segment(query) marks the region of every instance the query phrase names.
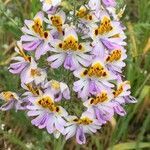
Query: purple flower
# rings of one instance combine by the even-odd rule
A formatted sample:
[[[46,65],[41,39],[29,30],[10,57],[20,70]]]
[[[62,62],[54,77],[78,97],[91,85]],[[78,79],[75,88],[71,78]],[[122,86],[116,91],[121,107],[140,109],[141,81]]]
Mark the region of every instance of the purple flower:
[[[68,85],[62,82],[59,82],[55,80],[52,80],[50,81],[45,84],[44,85],[43,87],[45,90],[46,91],[50,90],[54,95],[55,97],[55,101],[60,101],[62,98],[63,97],[68,100],[69,98],[70,100],[70,91],[68,86],[66,86]]]
[[[62,40],[54,40],[52,44],[52,45],[54,48],[50,50],[56,54],[51,55],[47,60],[51,63],[50,64],[52,68],[57,68],[61,66],[63,63],[65,68],[70,70],[74,70],[81,66],[81,65],[85,66],[89,66],[90,62],[90,60],[93,58],[87,53],[91,51],[91,48],[89,43],[79,43],[77,34],[73,28],[74,27],[70,27],[70,26],[65,28],[65,33],[63,38],[63,42]]]
[[[122,48],[120,49],[115,49],[110,52],[106,58],[106,64],[109,70],[111,70],[115,72],[122,73],[122,68],[125,67],[126,64],[123,62],[127,57],[126,52],[126,50]]]
[[[113,117],[114,113],[113,104],[112,106],[111,100],[113,99],[113,95],[111,94],[111,90],[107,91],[103,91],[105,90],[102,91],[94,97],[84,102],[84,106],[86,106],[87,107],[89,112],[94,113],[96,117],[101,124],[105,124],[108,121]]]
[[[38,59],[48,51],[51,49],[50,43],[53,39],[50,33],[50,31],[45,31],[43,26],[44,14],[42,12],[38,12],[34,18],[32,22],[32,20],[25,20],[25,25],[22,29],[22,30],[25,35],[24,34],[21,38],[22,43],[23,41],[23,48],[27,51],[34,51],[35,49],[35,55],[36,59]]]
[[[25,24],[22,29],[23,33],[20,40],[17,44],[15,51],[20,55],[11,59],[16,62],[10,63],[9,71],[20,76],[21,83],[24,93],[19,96],[15,93],[9,91],[0,93],[0,99],[4,100],[5,104],[0,107],[0,110],[5,111],[13,108],[17,110],[26,110],[28,116],[32,118],[31,124],[41,129],[46,129],[49,134],[53,134],[55,138],[59,138],[61,134],[66,136],[66,140],[74,136],[78,144],[86,144],[86,134],[96,133],[97,130],[101,128],[101,125],[105,124],[112,119],[115,113],[121,116],[127,115],[123,105],[130,103],[135,103],[136,99],[131,96],[130,85],[128,81],[123,81],[122,69],[126,65],[124,61],[127,57],[125,48],[126,44],[125,40],[126,37],[124,32],[125,28],[120,21],[119,21],[124,11],[125,7],[118,12],[118,7],[116,10],[116,0],[89,0],[88,3],[78,7],[78,10],[70,10],[71,6],[68,10],[62,8],[65,4],[64,2],[60,8],[61,0],[40,0],[43,6],[41,11],[37,13],[33,20],[25,20]],[[40,60],[41,56],[49,62],[46,64],[55,69],[64,66],[64,68],[70,70],[78,80],[74,82],[73,89],[76,93],[82,100],[85,107],[84,111],[80,117],[68,115],[67,111],[59,104],[65,105],[68,107],[66,103],[61,100],[66,99],[71,99],[72,94],[70,89],[73,85],[68,85],[59,79],[56,82],[49,74],[47,66],[40,68],[41,62]],[[72,103],[71,100],[67,103]],[[46,65],[44,62],[42,65]],[[79,112],[83,110],[78,110]]]
[[[24,108],[25,107],[21,106],[21,101],[19,99],[18,95],[16,93],[9,91],[5,92],[0,93],[0,99],[5,101],[6,103],[1,106],[0,109],[2,111],[7,111],[11,109],[15,109],[16,111],[19,110],[23,110]]]
[[[93,94],[98,93],[103,89],[107,88],[111,88],[115,86],[110,82],[110,81],[115,79],[116,77],[105,67],[104,62],[96,59],[95,58],[91,66],[87,68],[82,68],[74,72],[74,75],[80,79],[79,81],[74,82],[74,86],[73,88],[75,92],[78,92],[80,97],[84,100],[86,100],[90,94]]]
[[[48,12],[49,11],[54,7],[56,7],[60,5],[61,1],[62,0],[40,0],[43,4],[43,11]]]
[[[51,33],[55,31],[56,31],[60,34],[63,34],[63,32],[65,24],[66,19],[66,15],[64,11],[59,11],[59,12],[54,14],[50,14],[49,13],[48,18],[49,19],[45,18],[45,22],[48,24],[48,28],[50,28],[52,30]]]
[[[36,117],[30,122],[33,122],[31,123],[41,129],[46,128],[49,134],[56,132],[54,131],[58,131],[63,134],[64,132],[64,127],[66,123],[66,121],[62,118],[67,116],[67,112],[66,111],[63,107],[59,106],[55,103],[55,100],[53,95],[54,94],[49,91],[43,93],[41,91],[39,96],[34,96],[28,97],[28,99],[31,103],[31,105],[27,106],[28,111],[27,115],[29,116]]]
[[[100,24],[99,26],[95,24],[90,28],[91,31],[89,32],[89,36],[91,36],[94,41],[95,45],[99,43],[100,41],[105,47],[106,48],[110,50],[117,49],[119,49],[121,47],[126,45],[126,41],[125,43],[124,40],[126,37],[123,31],[123,29],[120,24],[119,22],[115,21],[111,21],[110,17],[106,14],[105,13],[100,16]]]
[[[74,136],[75,134],[76,136],[76,140],[78,144],[85,144],[86,142],[85,132],[86,133],[94,133],[99,129],[101,128],[101,124],[100,124],[97,119],[96,121],[94,114],[91,113],[86,111],[87,112],[84,112],[80,118],[78,118],[75,116],[68,116],[66,119],[68,120],[68,124],[67,122],[65,131],[66,139],[66,140]]]
[[[17,46],[15,47],[15,51],[21,56],[19,56],[12,58],[13,61],[17,61],[17,62],[10,64],[9,69],[9,71],[13,74],[19,74],[29,65],[31,61],[31,57],[25,54],[22,47],[22,43],[19,41],[18,43],[17,41]]]
[[[24,69],[21,73],[20,77],[21,79],[21,83],[26,84],[33,82],[37,85],[43,82],[43,80],[44,82],[47,76],[46,71],[40,68],[39,69],[36,63],[32,58],[31,61],[31,62],[29,66]]]

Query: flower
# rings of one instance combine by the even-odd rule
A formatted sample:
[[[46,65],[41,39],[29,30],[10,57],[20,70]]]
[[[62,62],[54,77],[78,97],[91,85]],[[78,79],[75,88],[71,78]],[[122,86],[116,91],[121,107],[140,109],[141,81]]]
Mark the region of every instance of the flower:
[[[85,22],[83,23],[88,23],[88,24],[98,21],[96,17],[95,18],[95,14],[91,11],[89,11],[87,7],[83,6],[82,5],[76,13],[76,16],[83,22],[81,23]]]
[[[85,144],[86,142],[85,132],[86,133],[90,133],[88,134],[95,133],[96,133],[97,130],[101,128],[100,124],[101,125],[98,121],[99,120],[96,120],[94,115],[92,113],[85,111],[87,112],[84,112],[80,118],[79,118],[75,116],[68,116],[66,119],[68,120],[68,124],[67,122],[65,131],[66,139],[66,140],[74,136],[75,134],[76,136],[76,140],[78,144]]]
[[[74,70],[81,66],[81,65],[85,66],[89,66],[90,62],[90,60],[93,58],[87,53],[91,51],[91,48],[89,43],[79,43],[77,34],[73,28],[74,27],[66,27],[65,29],[65,33],[63,39],[63,41],[54,39],[54,43],[52,43],[52,44],[54,48],[55,49],[51,49],[52,52],[57,53],[52,55],[47,59],[50,64],[52,68],[57,68],[61,66],[63,63],[65,68],[70,70]]]
[[[63,117],[65,117],[68,115],[66,111],[63,107],[59,106],[55,103],[55,101],[54,97],[52,93],[48,91],[48,92],[43,93],[41,92],[38,96],[34,96],[28,97],[28,99],[31,103],[31,105],[27,106],[28,111],[27,115],[29,116],[36,117],[30,122],[34,125],[41,129],[46,128],[48,132],[50,134],[55,132],[56,130],[63,134],[64,132],[64,127],[66,123],[66,122]]]
[[[23,84],[27,84],[33,82],[35,82],[36,86],[37,85],[43,82],[43,80],[44,82],[47,76],[46,71],[44,69],[38,68],[37,63],[32,59],[31,58],[31,62],[29,66],[24,69],[21,73],[20,77],[21,79],[21,83]]]
[[[90,28],[91,31],[89,32],[89,36],[91,36],[94,41],[93,43],[94,45],[100,42],[106,47],[104,48],[106,48],[110,50],[116,49],[126,45],[126,41],[125,43],[124,40],[126,37],[123,31],[125,29],[121,26],[120,22],[115,21],[111,21],[110,17],[106,13],[102,13],[101,17],[100,15],[100,21],[101,19],[99,26],[95,24],[93,24]]]
[[[70,91],[68,86],[66,86],[68,85],[62,82],[59,82],[55,80],[52,80],[48,82],[44,85],[43,89],[44,87],[45,91],[50,90],[51,90],[55,97],[55,101],[60,101],[62,98],[63,97],[66,99],[70,99]]]
[[[23,44],[19,41],[18,40],[17,45],[15,48],[15,51],[21,56],[13,57],[12,60],[17,61],[19,61],[11,64],[10,63],[9,71],[14,74],[20,74],[31,62],[31,56],[26,55],[23,50],[22,45]]]
[[[45,12],[49,11],[52,7],[57,7],[59,4],[60,6],[61,0],[40,0],[43,4],[43,11],[47,11]]]
[[[34,57],[29,56],[25,54],[22,48],[22,45],[20,41],[18,42],[17,43],[17,47],[15,49],[18,54],[22,56],[21,57],[19,56],[13,58],[13,60],[15,60],[20,61],[15,63],[14,63],[10,65],[9,70],[11,73],[16,74],[20,74],[22,84],[27,84],[34,81],[37,85],[38,84],[42,82],[46,79],[47,74],[46,74],[45,70],[38,68],[36,63],[33,58]]]
[[[126,64],[123,62],[127,57],[126,52],[126,50],[122,48],[120,49],[115,49],[110,52],[106,58],[106,64],[108,69],[114,72],[118,72],[120,73],[122,72],[122,68],[125,67]]]
[[[60,33],[62,34],[63,32],[63,27],[65,23],[66,19],[66,15],[64,11],[59,11],[58,13],[51,15],[53,14],[49,14],[48,17],[48,19],[45,18],[45,22],[48,24],[50,25],[48,27],[51,29],[56,30]]]
[[[86,106],[87,107],[89,112],[94,113],[96,117],[101,124],[105,124],[108,121],[113,117],[114,113],[113,105],[112,105],[111,101],[113,98],[113,93],[112,95],[111,90],[108,91],[104,90],[100,92],[100,93],[93,97],[83,103],[85,107]]]
[[[117,83],[117,89],[113,91],[114,98],[111,100],[113,101],[111,101],[115,112],[120,115],[122,116],[126,115],[126,113],[122,105],[124,105],[126,103],[135,103],[138,101],[133,97],[129,95],[131,94],[130,89],[131,87],[129,81],[124,81],[123,83],[121,79],[119,79]]]
[[[46,52],[50,50],[51,46],[50,45],[50,41],[54,40],[53,39],[50,33],[50,31],[45,31],[43,25],[44,16],[43,12],[38,12],[34,18],[32,22],[32,20],[25,20],[25,25],[22,29],[22,30],[25,35],[24,34],[21,38],[22,43],[23,41],[23,48],[27,51],[32,51],[36,50],[35,52],[35,56],[37,60],[38,59],[43,55],[47,53]]]
[[[119,81],[118,79],[117,86],[116,90],[113,91],[114,97],[116,101],[122,104],[124,104],[126,102],[124,98],[125,97],[127,97],[131,94],[130,89],[131,88],[130,83],[129,81],[124,81],[124,82],[120,79]]]
[[[95,94],[99,93],[102,89],[109,88],[115,87],[114,86],[110,81],[115,79],[115,76],[105,67],[104,62],[99,60],[95,59],[91,65],[90,67],[86,68],[82,68],[76,71],[74,71],[74,75],[81,80],[77,80],[79,81],[74,82],[74,86],[73,88],[75,92],[78,92],[79,96],[84,100],[86,100],[90,94]]]
[[[19,110],[20,108],[20,110],[24,108],[21,106],[21,100],[20,102],[18,95],[16,93],[9,91],[7,91],[5,92],[0,93],[0,99],[5,101],[6,103],[1,106],[0,109],[2,111],[7,111],[13,108],[17,110]]]

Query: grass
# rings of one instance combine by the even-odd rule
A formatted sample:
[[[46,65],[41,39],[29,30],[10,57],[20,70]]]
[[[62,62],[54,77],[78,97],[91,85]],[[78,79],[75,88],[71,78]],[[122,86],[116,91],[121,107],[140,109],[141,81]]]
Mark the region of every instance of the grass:
[[[127,28],[126,33],[128,37],[127,41],[128,43],[127,49],[128,51],[127,67],[125,68],[124,73],[126,75],[126,79],[131,81],[132,89],[132,95],[138,99],[138,103],[134,105],[126,106],[127,114],[125,117],[120,117],[116,116],[95,135],[92,135],[87,138],[88,141],[86,145],[80,146],[76,144],[74,138],[66,142],[62,136],[58,141],[44,131],[39,130],[31,125],[30,121],[23,112],[17,113],[13,111],[0,113],[0,150],[12,149],[13,150],[52,150],[50,149],[59,150],[63,149],[67,150],[78,149],[89,150],[95,149],[100,150],[111,149],[115,150],[142,149],[150,149],[150,130],[149,126],[150,122],[150,112],[149,114],[150,106],[150,66],[150,13],[148,13],[150,8],[150,0],[124,0],[118,0],[121,6],[126,3],[126,11],[123,17],[123,22]],[[23,20],[26,18],[32,18],[39,9],[40,7],[39,0],[30,0],[26,1],[20,0],[0,0],[0,64],[0,90],[9,90],[20,91],[19,80],[17,77],[10,74],[7,69],[11,60],[11,57],[16,55],[14,51],[15,40],[19,40],[21,33],[20,28],[23,24]],[[58,71],[51,70],[50,74],[52,77],[65,79],[69,83],[71,79],[67,79],[68,72],[66,73],[61,69]],[[78,105],[67,104],[68,109],[72,107],[76,114],[81,113],[77,111]]]

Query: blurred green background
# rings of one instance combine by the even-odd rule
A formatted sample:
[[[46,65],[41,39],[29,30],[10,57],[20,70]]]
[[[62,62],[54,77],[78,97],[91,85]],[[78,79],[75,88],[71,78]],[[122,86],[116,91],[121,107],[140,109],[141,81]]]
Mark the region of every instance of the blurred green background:
[[[122,20],[127,28],[126,33],[128,37],[127,41],[128,43],[127,49],[128,53],[128,59],[126,60],[127,66],[124,72],[127,80],[131,81],[132,89],[132,95],[138,99],[138,103],[125,106],[128,114],[124,117],[120,117],[116,116],[108,123],[95,135],[88,136],[86,145],[80,146],[76,144],[75,139],[72,139],[66,142],[62,136],[59,140],[55,139],[45,131],[39,130],[31,125],[30,121],[22,111],[17,113],[13,111],[0,113],[0,150],[74,150],[112,150],[128,150],[137,149],[149,150],[150,148],[150,74],[150,0],[118,0],[120,7],[126,6],[126,10]],[[37,11],[39,11],[41,6],[38,0],[0,0],[0,91],[7,90],[19,91],[20,87],[20,82],[18,77],[10,74],[7,69],[12,57],[16,55],[14,52],[14,48],[16,40],[19,40],[21,33],[20,29],[23,25],[23,20],[29,18],[33,18]],[[61,69],[57,74],[62,74]]]

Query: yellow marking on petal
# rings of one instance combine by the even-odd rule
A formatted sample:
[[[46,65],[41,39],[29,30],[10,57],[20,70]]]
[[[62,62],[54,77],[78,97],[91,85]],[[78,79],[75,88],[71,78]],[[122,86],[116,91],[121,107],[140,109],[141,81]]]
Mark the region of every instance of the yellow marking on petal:
[[[97,63],[93,65],[86,69],[81,75],[81,76],[85,76],[88,75],[90,77],[106,77],[107,75],[107,73],[103,66],[99,63]]]
[[[35,20],[34,18],[34,26],[33,24],[32,28],[36,34],[37,33],[41,38],[43,38],[47,39],[49,35],[48,31],[44,31],[43,24],[42,20],[40,18],[36,18]]]
[[[123,85],[120,85],[117,90],[113,92],[115,98],[120,95],[123,91]]]
[[[63,21],[61,16],[56,15],[54,16],[53,16],[50,18],[52,22],[53,25],[57,28],[58,32],[62,33],[62,29]]]
[[[65,39],[63,43],[62,48],[65,50],[69,50],[70,49],[76,51],[78,48],[78,42],[75,37],[70,35],[70,36]]]
[[[37,76],[41,76],[41,74],[39,70],[37,69],[31,69],[31,76],[33,77]]]
[[[113,27],[112,28],[111,22],[109,18],[105,16],[102,20],[99,27],[96,29],[95,30],[95,35],[97,36],[98,35],[102,35],[111,31],[112,31]]]
[[[44,34],[42,22],[40,18],[36,18],[34,21],[34,25],[32,27],[35,33],[39,34],[42,38],[43,37],[43,33]]]
[[[56,106],[53,100],[53,99],[48,96],[46,96],[41,98],[37,101],[38,105],[39,105],[43,107],[43,108],[47,108],[48,109],[52,112],[59,112],[60,110],[59,106]]]
[[[31,62],[31,57],[25,54],[26,53],[22,50],[24,49],[21,49],[17,44],[16,46],[19,50],[20,57],[21,55],[23,57],[25,61],[27,61]]]
[[[120,34],[116,34],[110,37],[111,38],[119,38],[120,36]]]
[[[79,16],[77,17],[82,18],[86,20],[93,20],[93,16],[90,14],[89,13],[87,9],[85,9],[87,8],[83,6],[81,7],[80,8],[78,12],[77,10],[76,16]]]
[[[87,11],[86,7],[82,6],[81,6],[79,10],[80,11],[77,11],[76,15],[81,18],[85,17],[87,15]]]
[[[119,85],[116,91],[113,92],[115,98],[121,94],[124,90],[124,86],[127,85],[131,86],[130,85],[130,81],[125,81]]]
[[[45,3],[50,4],[52,4],[52,0],[45,0]]]
[[[71,35],[67,37],[63,42],[58,44],[58,47],[64,50],[65,51],[69,50],[74,51],[83,51],[84,49],[85,48],[81,45],[83,44],[79,44],[77,39],[72,35]]]
[[[4,98],[5,101],[9,101],[13,99],[16,99],[15,95],[11,92],[9,91],[5,92],[3,92],[1,93],[3,98]]]
[[[54,80],[52,80],[51,83],[52,88],[57,89],[55,90],[60,89],[60,83]]]
[[[130,85],[131,84],[130,81],[125,81],[122,83]]]
[[[101,93],[94,98],[93,97],[90,101],[90,105],[91,104],[97,105],[98,103],[102,103],[107,101],[108,100],[108,96],[106,92],[101,92]]]
[[[39,91],[40,89],[36,87],[35,89],[32,85],[33,84],[27,83],[29,84],[25,84],[29,91],[34,95],[38,96],[39,95]]]
[[[87,117],[83,117],[83,118],[78,119],[77,123],[80,124],[84,125],[88,125],[92,123],[93,121]]]
[[[121,54],[122,56],[121,50],[113,50],[110,55],[106,58],[106,61],[109,62],[117,61],[121,58]]]

